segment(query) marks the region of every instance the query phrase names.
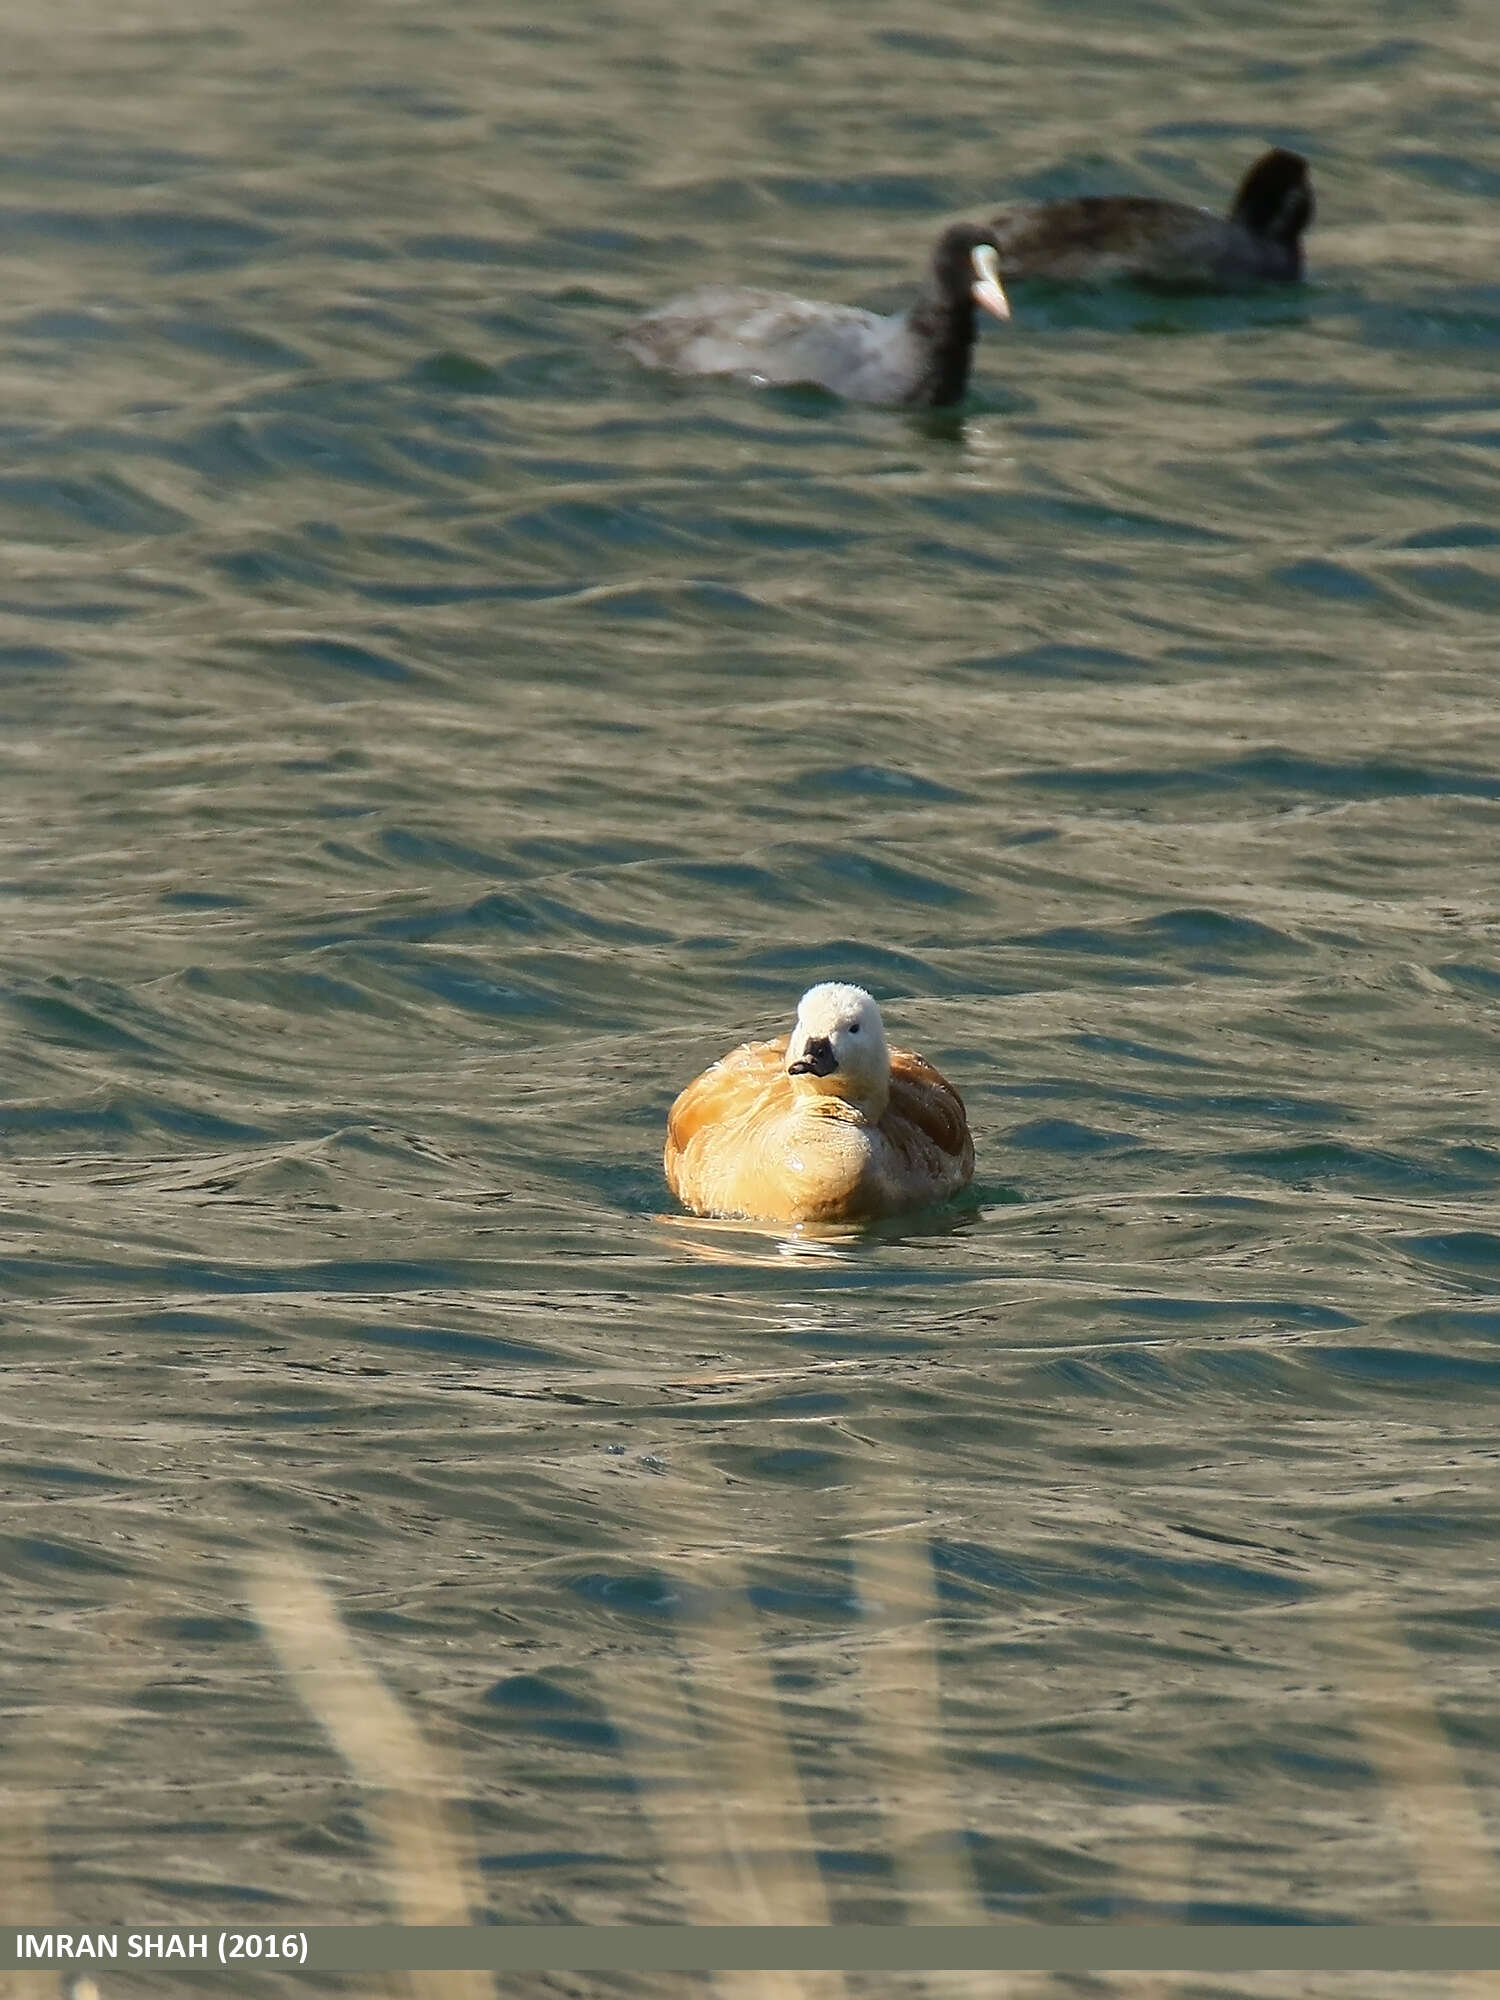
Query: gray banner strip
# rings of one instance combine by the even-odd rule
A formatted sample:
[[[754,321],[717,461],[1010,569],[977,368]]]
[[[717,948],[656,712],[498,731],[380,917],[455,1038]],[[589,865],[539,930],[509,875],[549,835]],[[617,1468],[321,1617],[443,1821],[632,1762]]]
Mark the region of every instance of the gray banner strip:
[[[284,1930],[177,1929],[45,1930],[0,1925],[0,1970],[187,1967],[242,1972],[248,1967],[321,1971],[417,1970],[574,1971],[763,1970],[934,1971],[951,1970],[1216,1972],[1221,1971],[1463,1971],[1500,1969],[1500,1927],[1471,1925],[1298,1926],[1014,1925],[972,1927],[833,1926],[812,1928],[495,1926],[417,1928],[391,1925]]]

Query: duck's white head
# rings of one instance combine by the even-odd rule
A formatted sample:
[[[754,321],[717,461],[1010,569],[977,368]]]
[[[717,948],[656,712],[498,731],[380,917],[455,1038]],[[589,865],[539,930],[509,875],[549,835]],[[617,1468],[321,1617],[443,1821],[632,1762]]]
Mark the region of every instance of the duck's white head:
[[[890,1058],[879,1008],[870,993],[852,985],[825,983],[810,988],[802,998],[787,1049],[786,1070],[802,1090],[840,1098],[871,1120],[878,1120],[887,1107],[890,1081]]]

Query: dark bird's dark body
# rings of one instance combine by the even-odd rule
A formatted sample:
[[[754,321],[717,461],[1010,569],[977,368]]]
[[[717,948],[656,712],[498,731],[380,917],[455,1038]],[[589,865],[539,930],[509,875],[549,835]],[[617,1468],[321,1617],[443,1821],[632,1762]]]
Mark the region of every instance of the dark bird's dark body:
[[[1293,281],[1303,277],[1302,236],[1316,208],[1305,159],[1277,148],[1258,159],[1246,173],[1227,217],[1173,201],[1137,196],[1084,197],[1013,206],[991,217],[1005,279],[1102,283],[1121,279],[1171,286],[1235,287],[1260,282]]]

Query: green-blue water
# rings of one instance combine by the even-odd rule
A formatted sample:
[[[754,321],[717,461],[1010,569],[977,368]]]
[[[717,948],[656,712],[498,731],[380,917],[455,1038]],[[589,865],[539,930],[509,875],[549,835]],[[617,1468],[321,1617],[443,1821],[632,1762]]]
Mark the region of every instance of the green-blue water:
[[[471,4],[94,8],[79,0],[14,23],[0,95],[3,958],[3,1764],[40,1863],[25,1918],[373,1922],[392,1909],[359,1783],[307,1714],[245,1604],[248,1557],[294,1547],[458,1780],[488,1922],[681,1922],[699,1821],[684,1716],[790,1746],[808,1816],[791,1868],[846,1922],[932,1919],[902,1860],[914,1825],[994,1919],[1373,1920],[1446,1914],[1371,1715],[1391,1703],[1429,1746],[1404,1764],[1500,1832],[1496,1675],[1500,1281],[1497,928],[1500,284],[1494,272],[1500,43],[1483,7],[1062,3],[506,9]],[[1017,289],[1012,327],[986,331],[965,409],[932,419],[636,373],[611,337],[649,303],[718,276],[885,304],[906,296],[940,221],[1022,195],[1130,188],[1218,205],[1270,142],[1306,151],[1320,199],[1306,288],[1235,300]],[[659,1175],[663,1115],[677,1088],[737,1038],[782,1031],[804,985],[853,977],[965,1093],[980,1163],[955,1212],[822,1247],[676,1217]],[[884,1620],[858,1563],[902,1526],[931,1600]]]

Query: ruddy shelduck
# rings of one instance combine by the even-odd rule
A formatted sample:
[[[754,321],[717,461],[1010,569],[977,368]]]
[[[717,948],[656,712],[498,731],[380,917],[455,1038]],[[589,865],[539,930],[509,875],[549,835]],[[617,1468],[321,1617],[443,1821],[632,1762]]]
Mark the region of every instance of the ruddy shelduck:
[[[945,1199],[964,1187],[972,1176],[975,1154],[959,1092],[921,1055],[888,1047],[878,1005],[869,993],[852,985],[824,983],[804,993],[792,1032],[772,1041],[743,1043],[705,1071],[678,1096],[669,1113],[664,1168],[671,1190],[695,1212],[783,1223],[839,1223],[886,1216]]]

